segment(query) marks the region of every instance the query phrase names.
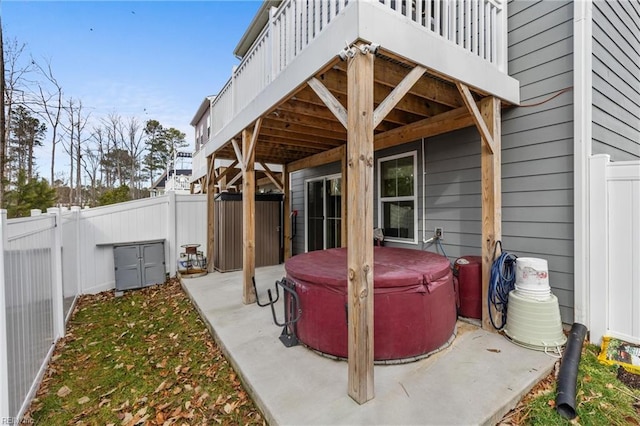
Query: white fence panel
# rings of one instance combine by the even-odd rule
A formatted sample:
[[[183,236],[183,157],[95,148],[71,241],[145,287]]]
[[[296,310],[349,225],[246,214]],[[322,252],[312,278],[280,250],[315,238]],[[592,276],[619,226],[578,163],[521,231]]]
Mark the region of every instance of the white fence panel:
[[[65,318],[68,318],[75,301],[80,292],[80,262],[78,261],[80,256],[79,247],[80,236],[79,225],[80,207],[75,207],[70,211],[65,212],[61,215],[62,229],[62,276]]]
[[[81,211],[80,219],[80,284],[82,293],[96,293],[114,288],[115,282],[113,244],[153,240],[165,240],[165,263],[170,276],[176,273],[176,265],[181,245],[196,243],[206,247],[206,195],[178,195],[171,192],[162,196]]]
[[[189,244],[200,244],[200,249],[206,251],[207,233],[207,223],[206,194],[200,195],[176,195],[176,236],[177,246],[179,250],[182,245]],[[178,259],[173,259],[174,263]]]
[[[82,211],[80,217],[80,259],[81,293],[95,293],[115,288],[115,278],[113,252],[113,244],[148,240],[167,239],[167,215],[170,195],[163,196],[105,206]],[[166,241],[165,250],[170,253],[170,241]]]
[[[96,292],[115,288],[115,276],[113,258],[113,244],[160,239],[165,241],[165,257],[168,273],[175,274],[179,245],[198,244],[206,248],[206,195],[178,195],[170,193],[164,196],[87,210],[76,208],[58,215],[58,209],[51,209],[50,214],[6,221],[6,211],[0,211],[0,250],[4,255],[0,257],[0,304],[6,313],[0,316],[0,418],[7,422],[16,423],[33,396],[51,354],[55,340],[64,334],[64,318],[78,294]]]
[[[602,335],[609,335],[640,344],[640,161],[624,162],[610,162],[608,155],[595,155],[590,160],[590,241],[589,283],[590,289],[589,316],[592,342],[599,343]]]
[[[4,265],[3,284],[6,319],[5,329],[6,333],[6,354],[7,366],[8,418],[17,418],[24,409],[25,401],[33,391],[34,382],[39,376],[53,346],[56,336],[55,309],[61,301],[56,301],[55,280],[55,236],[56,220],[55,216],[45,215],[32,218],[6,221],[6,211],[1,216],[4,232],[2,247]]]

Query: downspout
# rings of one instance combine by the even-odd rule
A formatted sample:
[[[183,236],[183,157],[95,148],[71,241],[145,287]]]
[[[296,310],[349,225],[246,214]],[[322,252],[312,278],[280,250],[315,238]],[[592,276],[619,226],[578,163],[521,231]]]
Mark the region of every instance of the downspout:
[[[428,240],[427,235],[426,217],[427,219],[426,210],[426,164],[425,141],[424,136],[421,141],[421,149],[422,171],[422,209],[423,231],[423,245],[427,243]]]
[[[590,320],[590,303],[589,214],[589,195],[590,191],[589,176],[589,159],[592,152],[592,11],[593,5],[591,0],[574,2],[574,20],[573,24],[574,38],[574,73],[573,77],[574,95],[573,101],[574,113],[574,147],[573,151],[574,159],[573,163],[574,171],[574,317],[576,322],[585,324],[590,329],[594,328]]]

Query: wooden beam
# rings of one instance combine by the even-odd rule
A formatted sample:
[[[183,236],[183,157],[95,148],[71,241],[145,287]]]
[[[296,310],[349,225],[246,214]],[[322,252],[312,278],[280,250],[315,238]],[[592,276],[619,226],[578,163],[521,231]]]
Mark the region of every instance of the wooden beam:
[[[341,160],[345,147],[341,146],[336,148],[326,151],[292,162],[288,164],[288,169],[290,173],[303,169],[314,167],[339,161]]]
[[[489,143],[482,137],[481,148],[482,224],[482,300],[487,300],[491,269],[496,241],[501,240],[501,117],[500,100],[494,97],[486,97],[480,103],[480,110],[482,119],[494,144],[494,151],[490,149]],[[491,324],[487,304],[483,302],[482,319],[483,329],[494,330]]]
[[[318,147],[322,149],[329,149],[341,145],[345,143],[346,137],[342,139],[329,139],[302,133],[291,132],[282,130],[277,130],[265,128],[263,126],[260,138],[261,141],[267,140],[276,141],[285,145],[308,147]]]
[[[429,116],[433,116],[451,109],[450,107],[410,94],[406,94],[396,105],[394,109],[389,112],[381,123],[387,131],[385,123],[405,124]],[[347,87],[346,74],[338,70],[331,70],[324,74],[321,80],[325,86],[341,103],[346,104],[347,100],[346,89]],[[380,84],[374,84],[374,105],[381,104],[395,88]],[[306,91],[302,91],[296,97],[297,100],[305,100],[312,103],[318,97],[313,93],[314,100],[308,99]]]
[[[314,115],[304,114],[300,114],[292,108],[286,106],[286,103],[281,105],[284,108],[280,108],[269,116],[269,120],[274,120],[282,122],[286,124],[295,124],[318,129],[322,129],[343,134],[343,139],[346,140],[346,130],[323,105],[322,110],[328,114]],[[325,117],[327,115],[330,117]]]
[[[260,164],[264,169],[264,171],[267,176],[274,184],[278,189],[278,190],[283,191],[284,188],[282,183],[269,168],[266,163],[260,162]]]
[[[382,133],[375,135],[375,149],[378,150],[398,145],[417,140],[423,137],[430,137],[467,127],[473,126],[474,122],[469,113],[467,108],[463,106],[436,116],[428,118]]]
[[[457,90],[451,83],[438,79],[432,77],[433,71],[428,71],[428,78],[423,78],[411,88],[410,93],[425,99],[454,108],[456,108],[464,105]],[[374,73],[374,78],[376,83],[382,84],[393,88],[400,83],[406,74],[406,67],[392,62],[380,60],[376,62]],[[344,61],[336,64],[336,68],[345,69]]]
[[[288,166],[283,163],[282,168],[283,192],[284,196],[283,201],[283,208],[284,230],[283,240],[284,244],[284,259],[286,260],[290,258],[292,254],[291,222],[290,177]]]
[[[241,170],[244,171],[245,167],[245,163],[242,152],[235,138],[230,140],[231,141],[234,151],[236,155],[236,159],[237,161],[240,165]]]
[[[250,156],[254,156],[255,148],[258,138],[260,131],[260,130],[262,123],[262,118],[258,118],[255,123],[251,139],[250,148],[249,146],[248,155]],[[246,162],[248,161],[247,153],[243,153],[244,158],[245,162],[244,167],[245,169],[247,166]]]
[[[254,155],[250,150],[250,146],[253,139],[253,132],[249,128],[242,131],[242,154],[245,161],[245,166],[242,173],[243,179],[242,193],[243,211],[243,304],[250,304],[255,303],[256,299],[256,295],[252,284],[252,280],[255,275],[255,180]]]
[[[277,117],[278,118],[271,118],[264,121],[261,129],[262,135],[267,130],[286,132],[292,132],[298,134],[303,134],[311,137],[316,136],[322,138],[340,141],[343,143],[346,141],[346,132],[344,128],[341,128],[341,131],[336,131],[322,127],[318,128],[318,127],[295,123],[290,123]]]
[[[215,203],[214,199],[215,195],[215,185],[217,180],[213,172],[215,169],[215,153],[206,158],[209,163],[207,179],[206,183],[207,209],[207,271],[214,272],[215,240]]]
[[[418,65],[406,76],[378,106],[374,112],[373,125],[375,129],[378,125],[408,92],[427,70],[423,67]]]
[[[373,74],[374,56],[370,54],[362,54],[358,52],[348,62],[348,135],[347,140],[348,162],[347,183],[348,189],[347,210],[355,214],[349,214],[347,260],[348,294],[348,393],[357,403],[362,404],[374,398],[374,332],[373,311],[374,305],[373,272],[373,176],[374,154],[373,99]]]
[[[342,125],[346,128],[347,126],[347,112],[344,107],[335,97],[317,78],[313,77],[307,82],[327,107],[335,116]]]
[[[494,142],[491,133],[484,120],[468,87],[464,83],[457,82],[456,84],[462,96],[464,102],[470,113],[473,120],[481,135],[484,142],[488,144],[489,149],[494,153]]]

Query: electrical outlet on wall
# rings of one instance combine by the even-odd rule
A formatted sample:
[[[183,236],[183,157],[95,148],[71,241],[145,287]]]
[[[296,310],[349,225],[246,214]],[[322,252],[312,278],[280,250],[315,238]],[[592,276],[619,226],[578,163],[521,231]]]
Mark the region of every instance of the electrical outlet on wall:
[[[444,231],[443,227],[435,227],[435,229],[434,236],[439,239],[442,240],[444,240]]]

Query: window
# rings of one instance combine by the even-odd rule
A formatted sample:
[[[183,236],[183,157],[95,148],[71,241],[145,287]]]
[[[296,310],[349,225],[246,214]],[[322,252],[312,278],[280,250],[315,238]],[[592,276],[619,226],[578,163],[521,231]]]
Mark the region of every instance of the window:
[[[385,239],[393,241],[416,243],[417,213],[416,207],[417,199],[417,186],[416,182],[417,174],[417,152],[412,152],[378,159],[379,192],[378,221],[380,227],[384,229]]]

